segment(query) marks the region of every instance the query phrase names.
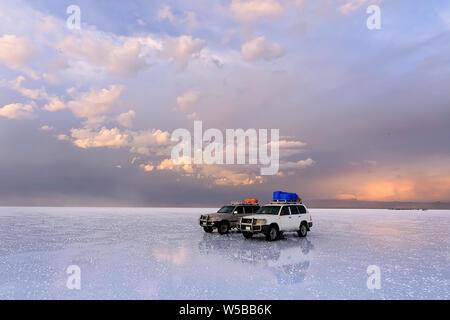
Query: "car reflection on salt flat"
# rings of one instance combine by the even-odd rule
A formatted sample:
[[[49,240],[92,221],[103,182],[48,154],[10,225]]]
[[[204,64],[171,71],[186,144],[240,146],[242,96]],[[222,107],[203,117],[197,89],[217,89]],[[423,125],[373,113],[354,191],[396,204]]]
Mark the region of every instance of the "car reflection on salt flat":
[[[228,260],[235,261],[247,264],[254,264],[271,271],[276,277],[278,284],[289,284],[300,283],[305,279],[310,263],[308,256],[309,252],[314,249],[312,242],[306,238],[291,237],[287,237],[275,242],[268,243],[262,238],[244,239],[239,233],[229,235],[221,236],[214,234],[205,234],[199,244],[199,252],[204,255],[211,256],[219,255]]]

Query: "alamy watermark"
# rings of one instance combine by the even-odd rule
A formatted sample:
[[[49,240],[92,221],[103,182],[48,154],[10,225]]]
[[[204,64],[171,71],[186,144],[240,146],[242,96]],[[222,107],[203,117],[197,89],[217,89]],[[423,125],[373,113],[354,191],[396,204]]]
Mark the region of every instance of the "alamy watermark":
[[[270,129],[270,142],[268,139],[268,133],[269,129],[248,129],[245,131],[242,129],[225,129],[225,142],[222,130],[212,128],[208,129],[203,133],[203,126],[202,121],[194,121],[193,138],[190,131],[186,129],[177,129],[172,132],[171,139],[174,142],[178,142],[173,148],[171,154],[171,160],[176,164],[215,164],[220,165],[225,164],[229,165],[236,164],[241,165],[245,164],[260,165],[265,166],[260,168],[260,175],[274,175],[278,173],[279,167],[279,129]],[[208,143],[205,147],[203,143]]]
[[[381,270],[379,266],[375,265],[369,265],[366,270],[366,271],[369,276],[366,282],[366,285],[368,289],[372,290],[377,289],[381,289]]]
[[[381,29],[381,10],[379,6],[377,5],[371,5],[367,7],[366,12],[366,13],[371,15],[366,19],[366,25],[369,30],[377,30]]]
[[[75,265],[71,265],[66,269],[66,273],[70,275],[67,279],[66,283],[66,287],[71,290],[81,290],[81,270],[79,266]]]
[[[79,6],[75,5],[71,5],[67,7],[66,12],[66,13],[70,15],[67,19],[66,22],[66,27],[70,30],[80,30],[81,28],[81,10]]]

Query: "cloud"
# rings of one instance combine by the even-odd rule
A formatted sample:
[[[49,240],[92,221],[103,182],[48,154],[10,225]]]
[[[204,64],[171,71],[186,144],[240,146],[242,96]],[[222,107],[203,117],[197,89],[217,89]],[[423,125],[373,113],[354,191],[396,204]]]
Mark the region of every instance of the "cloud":
[[[59,22],[55,17],[47,15],[43,15],[42,13],[38,12],[35,13],[40,21],[40,22],[38,29],[44,33],[53,33],[60,27],[60,23]]]
[[[194,39],[190,36],[184,35],[179,37],[166,40],[164,44],[161,52],[161,56],[167,59],[171,59],[183,66],[187,66],[190,60],[194,59],[198,57],[201,51],[206,45],[206,41],[196,38]]]
[[[150,172],[154,170],[155,166],[153,164],[149,163],[145,164],[140,164],[139,167],[143,169],[146,172]]]
[[[180,173],[181,175],[190,176],[211,182],[216,185],[222,185],[233,186],[259,184],[263,182],[263,178],[255,172],[259,172],[259,167],[256,165],[242,165],[238,166],[232,165],[205,165],[207,164],[192,165],[193,159],[188,157],[183,157],[178,159],[176,162],[169,158],[163,159],[157,167],[158,170],[165,170]]]
[[[407,196],[409,196],[414,193],[415,184],[413,180],[397,178],[395,179],[372,181],[368,182],[361,186],[360,190],[357,193],[357,198],[361,200],[371,200],[378,199],[382,200],[403,199]]]
[[[299,171],[316,164],[316,163],[317,162],[310,158],[308,158],[308,159],[296,161],[281,161],[280,159],[279,171],[277,175],[281,177],[287,176],[291,176],[297,174]]]
[[[108,62],[107,66],[109,71],[114,74],[125,76],[134,76],[140,71],[146,69],[149,65],[146,61],[145,57],[141,55],[141,46],[140,42],[132,40],[128,40],[121,46],[114,48],[111,52],[108,58]]]
[[[190,33],[194,31],[198,26],[198,23],[197,18],[195,12],[189,11],[186,14],[185,18],[182,20],[183,22],[186,26],[186,31]]]
[[[44,125],[39,128],[41,131],[49,131],[53,130],[53,127],[48,125]]]
[[[158,155],[165,155],[171,153],[169,148],[171,144],[169,132],[156,129],[148,130],[133,132],[131,132],[132,140],[130,144],[131,147],[130,152],[149,156],[152,152]]]
[[[337,195],[336,198],[338,200],[357,200],[357,196],[353,194],[342,193],[342,194]]]
[[[307,144],[301,141],[295,140],[290,140],[282,139],[284,140],[279,140],[278,144],[280,149],[286,149],[301,148],[306,147]]]
[[[343,13],[341,14],[346,14],[350,12],[354,11],[358,9],[365,4],[368,3],[368,0],[350,0],[338,7],[339,12]]]
[[[138,25],[142,26],[146,26],[147,23],[143,20],[142,19],[138,19],[135,21],[139,24]]]
[[[69,59],[74,61],[83,60],[94,66],[102,69],[113,75],[117,75],[125,77],[132,77],[137,75],[137,73],[149,67],[146,56],[144,52],[146,48],[140,40],[136,38],[123,38],[111,36],[107,37],[104,33],[96,31],[83,32],[80,37],[72,36],[67,37],[55,45],[55,48],[62,51]]]
[[[189,175],[199,179],[211,182],[217,185],[229,186],[250,185],[263,183],[264,179],[260,174],[260,165],[222,165],[192,164],[193,159],[184,157],[180,159],[176,162],[169,158],[164,159],[157,167],[158,170],[163,170],[177,172],[183,175]],[[293,162],[280,161],[280,175],[284,175],[284,173],[293,174],[302,169],[312,166],[316,163],[313,159],[310,158]],[[300,141],[284,139],[280,141],[280,150],[287,151],[291,155],[302,151],[301,149],[305,147],[306,143]],[[244,150],[244,153],[248,154],[248,150]]]
[[[338,195],[343,194],[354,195],[358,200],[367,201],[414,201],[418,202],[439,201],[447,202],[450,197],[450,180],[448,160],[439,161],[429,160],[426,165],[422,163],[419,164],[415,163],[405,162],[400,166],[396,165],[390,166],[381,166],[374,170],[369,172],[363,168],[357,169],[353,168],[348,172],[342,172],[328,177],[326,181],[326,188],[331,187],[330,192]]]
[[[185,13],[184,17],[175,16],[170,7],[170,6],[166,5],[159,9],[157,16],[160,21],[168,19],[166,20],[170,21],[172,24],[177,25],[185,25],[187,33],[188,32],[193,32],[194,30],[198,25],[198,23],[195,12],[189,11]]]
[[[206,178],[211,179],[214,184],[219,185],[235,186],[244,185],[248,185],[259,184],[263,182],[263,178],[259,175],[252,173],[250,166],[245,166],[233,167],[221,165],[201,165],[199,169],[199,174],[196,176],[199,178]],[[255,168],[257,166],[252,166]]]
[[[192,121],[197,120],[199,120],[199,117],[197,113],[195,112],[191,113],[190,113],[186,115],[186,117],[187,119]]]
[[[270,45],[267,43],[265,37],[261,36],[243,44],[241,48],[241,52],[245,60],[250,61],[261,59],[270,60],[279,58],[285,54],[285,50],[275,43]]]
[[[93,87],[87,92],[81,93],[76,96],[75,100],[69,101],[67,104],[68,108],[72,111],[75,116],[87,119],[88,123],[99,123],[105,121],[104,115],[115,107],[124,89],[123,85],[112,85],[107,89],[100,89]]]
[[[98,128],[86,126],[84,128],[76,129],[71,129],[71,140],[74,145],[84,149],[105,147],[110,148],[127,148],[130,153],[135,154],[139,154],[151,157],[158,157],[170,155],[172,143],[170,140],[170,136],[169,132],[156,129],[137,131],[128,130],[122,131],[117,128],[108,129],[107,127]],[[131,164],[135,164],[139,157],[134,156],[131,161]]]
[[[30,104],[14,103],[16,104],[12,104],[6,105],[0,108],[0,116],[3,117],[10,119],[21,120],[26,119],[30,119],[34,116],[32,114],[34,106]]]
[[[66,106],[64,102],[60,100],[61,99],[55,96],[52,96],[48,98],[48,103],[43,106],[44,110],[52,112],[61,110],[66,108]]]
[[[36,100],[37,99],[41,100],[48,99],[48,95],[45,89],[45,88],[42,87],[38,89],[32,89],[24,88],[21,83],[27,79],[23,76],[18,76],[16,79],[8,81],[2,80],[0,82],[0,86],[8,88],[19,92],[24,96],[28,98]]]
[[[21,71],[33,78],[38,79],[39,77],[34,71],[27,67],[27,63],[35,53],[36,50],[34,46],[29,40],[25,38],[21,38],[11,34],[4,34],[0,39],[0,62],[1,62],[10,68]]]
[[[43,62],[42,66],[46,66],[42,76],[49,84],[57,84],[61,81],[57,75],[62,76],[62,72],[56,74],[56,70],[64,70],[64,78],[84,76],[86,78],[109,76],[133,77],[150,67],[157,58],[172,60],[186,67],[190,60],[198,57],[206,42],[200,39],[195,39],[187,35],[175,38],[165,35],[160,36],[147,34],[135,36],[125,36],[99,30],[96,26],[84,25],[81,31],[74,33],[65,33],[64,20],[45,15],[31,8],[24,10],[15,10],[5,6],[12,11],[5,14],[12,14],[15,18],[25,22],[17,32],[21,32],[32,38],[33,42],[24,37],[8,34],[0,38],[0,61],[15,69],[19,69],[35,79],[40,77],[25,65],[33,56],[37,56],[35,60]],[[181,15],[174,16],[169,8],[160,10],[160,19],[170,19],[175,24],[182,25],[189,34],[199,25],[194,11],[186,11]],[[19,55],[9,48],[20,48]],[[39,43],[39,53],[33,43]]]
[[[130,161],[131,164],[137,163],[135,162],[140,159],[139,158],[139,157],[134,156]]]
[[[136,114],[134,110],[129,110],[128,112],[120,114],[120,115],[116,117],[116,121],[121,125],[127,128],[131,128],[133,125],[133,121],[136,115]]]
[[[55,85],[60,83],[60,79],[55,75],[53,74],[43,73],[42,76],[44,80],[50,84]]]
[[[20,76],[15,79],[10,81],[6,81],[4,80],[0,81],[0,86],[8,88],[17,91],[27,98],[35,100],[47,100],[47,102],[44,106],[44,109],[48,111],[57,111],[66,108],[65,104],[58,97],[53,95],[49,95],[44,87],[36,89],[29,89],[22,86],[22,82],[26,80],[26,77]]]
[[[196,91],[189,91],[183,94],[183,95],[176,98],[176,101],[181,111],[187,111],[189,110],[199,101],[200,97],[200,93]]]
[[[305,160],[301,160],[294,162],[285,162],[280,164],[280,168],[283,170],[302,169],[307,167],[312,166],[316,163],[313,159],[309,158]]]
[[[164,20],[166,19],[173,23],[176,20],[174,14],[173,14],[171,9],[170,6],[166,5],[165,5],[163,7],[159,9],[157,15],[159,21]]]
[[[230,9],[232,13],[236,19],[244,21],[252,21],[264,17],[275,17],[279,16],[285,11],[279,2],[275,0],[252,0],[248,1],[238,0],[233,0],[230,5]]]
[[[165,159],[161,161],[161,162],[156,169],[161,170],[180,171],[184,171],[185,173],[192,174],[194,171],[193,166],[190,164],[177,164],[171,159]]]
[[[280,157],[282,158],[286,158],[296,154],[305,152],[305,148],[307,144],[301,141],[297,140],[293,140],[281,139],[283,140],[279,140],[278,144],[280,152]],[[271,142],[269,142],[267,147],[268,147],[269,151],[271,147]]]
[[[92,148],[106,147],[111,148],[120,148],[129,145],[129,135],[125,133],[121,133],[118,128],[106,129],[108,128],[102,127],[100,131],[96,132],[88,128],[76,129],[71,129],[71,135],[73,139],[73,144],[83,149]]]
[[[55,136],[58,140],[63,141],[70,141],[70,137],[64,134],[59,134]]]

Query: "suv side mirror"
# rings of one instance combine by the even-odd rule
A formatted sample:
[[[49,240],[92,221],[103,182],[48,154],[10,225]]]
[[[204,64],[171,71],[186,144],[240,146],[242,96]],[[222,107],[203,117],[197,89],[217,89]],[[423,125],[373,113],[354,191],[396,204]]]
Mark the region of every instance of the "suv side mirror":
[[[237,214],[238,214],[238,211],[235,211],[232,213]]]

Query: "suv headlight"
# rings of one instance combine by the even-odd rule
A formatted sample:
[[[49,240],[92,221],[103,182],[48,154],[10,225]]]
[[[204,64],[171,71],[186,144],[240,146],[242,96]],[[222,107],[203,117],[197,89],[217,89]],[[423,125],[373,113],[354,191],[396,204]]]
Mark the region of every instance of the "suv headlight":
[[[267,220],[265,219],[256,219],[255,221],[254,219],[254,224],[257,225],[263,225],[267,224]]]

